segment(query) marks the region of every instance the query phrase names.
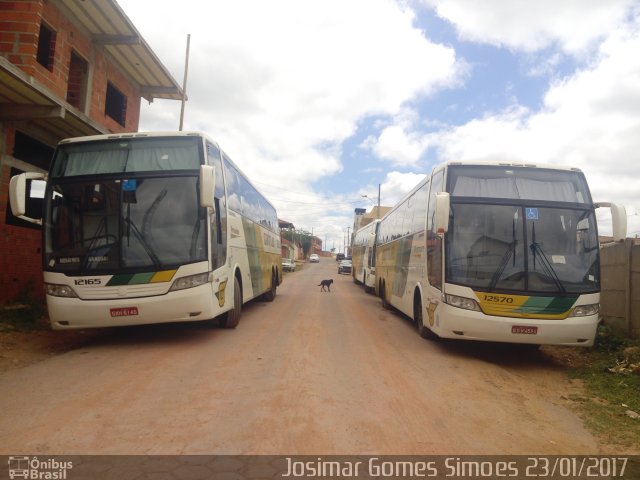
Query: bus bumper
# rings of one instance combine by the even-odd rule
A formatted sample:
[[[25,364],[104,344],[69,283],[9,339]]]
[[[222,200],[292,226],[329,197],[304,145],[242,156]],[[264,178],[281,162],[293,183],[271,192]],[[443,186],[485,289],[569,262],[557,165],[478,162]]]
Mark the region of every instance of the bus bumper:
[[[78,329],[178,322],[194,321],[211,319],[220,314],[223,309],[219,308],[210,283],[196,287],[156,296],[122,299],[100,300],[84,300],[77,298],[67,298],[47,295],[47,302],[48,312],[52,329],[57,330]]]
[[[528,344],[539,344],[577,346],[593,346],[599,320],[598,315],[579,317],[569,317],[563,320],[554,320],[527,318],[518,318],[491,316],[479,312],[461,309],[441,302],[440,307],[436,313],[435,324],[432,329],[437,335],[444,338],[489,341]]]

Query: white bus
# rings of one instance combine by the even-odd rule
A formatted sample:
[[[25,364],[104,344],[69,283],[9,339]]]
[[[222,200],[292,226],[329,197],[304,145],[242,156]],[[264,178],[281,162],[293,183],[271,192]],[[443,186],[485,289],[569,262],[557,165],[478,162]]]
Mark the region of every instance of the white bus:
[[[199,132],[114,134],[67,139],[58,143],[48,175],[28,172],[12,178],[10,184],[11,207],[14,215],[43,226],[43,265],[47,304],[52,329],[67,329],[205,320],[217,317],[221,325],[232,328],[238,324],[243,303],[261,295],[269,302],[275,298],[277,286],[282,280],[280,239],[276,210],[253,186],[216,143]],[[26,203],[38,180],[44,190],[43,219],[25,217]]]
[[[626,237],[626,215],[623,208],[610,204],[593,204],[584,174],[578,169],[547,166],[452,162],[437,167],[381,220],[377,235],[376,282],[384,306],[393,306],[413,319],[421,336],[533,344],[550,344],[588,346],[593,344],[599,317],[600,283],[599,246],[595,209],[604,205],[611,208],[614,240]]]
[[[357,230],[353,237],[352,252],[352,275],[355,282],[364,285],[365,290],[369,293],[375,289],[375,261],[376,233],[380,220],[377,219],[372,222]]]

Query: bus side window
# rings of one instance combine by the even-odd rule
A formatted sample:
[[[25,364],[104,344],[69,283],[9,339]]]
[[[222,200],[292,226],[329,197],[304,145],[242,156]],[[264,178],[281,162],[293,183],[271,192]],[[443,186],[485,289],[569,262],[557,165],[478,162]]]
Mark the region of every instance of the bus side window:
[[[427,242],[427,266],[428,278],[430,285],[442,291],[442,237],[437,234],[435,222],[435,203],[436,193],[443,191],[443,184],[444,170],[434,176],[429,197],[426,240]]]
[[[215,176],[216,182],[214,194],[215,212],[215,219],[211,223],[211,245],[213,258],[214,268],[218,268],[224,265],[226,261],[227,216],[226,207],[226,200],[221,155],[219,148],[211,143],[207,143],[208,163],[215,167]]]

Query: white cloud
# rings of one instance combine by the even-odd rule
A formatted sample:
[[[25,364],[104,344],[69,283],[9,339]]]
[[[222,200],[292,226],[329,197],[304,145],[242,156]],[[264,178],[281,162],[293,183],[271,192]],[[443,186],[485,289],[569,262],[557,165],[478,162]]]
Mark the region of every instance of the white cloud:
[[[541,109],[534,111],[516,104],[501,111],[491,111],[461,126],[441,126],[436,114],[428,128],[436,133],[424,134],[425,119],[418,119],[409,107],[417,99],[436,94],[441,89],[459,85],[460,79],[473,73],[451,48],[429,42],[415,24],[414,13],[391,0],[331,0],[314,4],[292,0],[256,1],[247,0],[202,2],[183,0],[179,9],[171,1],[118,0],[121,6],[176,79],[182,79],[186,33],[192,35],[185,127],[210,133],[276,206],[280,216],[331,241],[340,242],[343,230],[352,223],[354,207],[370,206],[359,195],[377,192],[377,186],[366,186],[351,194],[313,191],[313,181],[343,171],[341,146],[365,119],[375,115],[379,137],[371,137],[361,145],[396,167],[415,167],[428,149],[435,149],[442,160],[485,158],[570,164],[584,169],[596,200],[625,203],[631,213],[639,212],[640,170],[640,108],[639,9],[633,0],[516,1],[512,0],[418,0],[433,6],[437,14],[454,25],[461,39],[508,48],[526,62],[529,53],[542,52],[549,58],[538,60],[529,73],[552,75],[566,54],[590,63],[572,75],[549,86]],[[157,102],[142,110],[142,130],[177,129],[179,102]],[[390,172],[382,183],[382,205],[392,205],[417,183],[423,175]],[[630,231],[640,231],[640,216],[630,217]],[[461,101],[454,107],[464,110]]]
[[[439,16],[453,24],[461,38],[468,41],[484,43],[519,51],[535,52],[557,44],[564,53],[575,55],[582,54],[617,27],[624,19],[635,0],[535,0],[488,0],[480,2],[473,0],[421,0],[433,7]]]
[[[390,171],[387,175],[381,186],[381,205],[388,206],[393,206],[397,203],[412,189],[422,180],[425,178],[425,174],[407,173],[403,173],[395,171]]]
[[[249,176],[284,188],[293,183],[305,192],[312,181],[342,171],[340,144],[355,133],[359,121],[372,115],[396,115],[406,102],[456,82],[459,75],[459,68],[452,48],[429,42],[414,24],[414,13],[392,0],[330,0],[312,3],[293,0],[255,1],[250,0],[201,2],[194,0],[183,0],[177,9],[175,2],[166,0],[147,1],[119,0],[120,5],[177,80],[181,81],[187,33],[191,33],[191,51],[187,89],[189,98],[186,106],[185,129],[202,130],[210,134]],[[143,107],[141,130],[177,129],[179,103],[157,102]],[[286,203],[273,200],[281,215],[294,222],[304,220]],[[151,4],[155,14],[148,15]]]
[[[588,67],[550,86],[544,98],[544,107],[539,111],[533,112],[521,107],[516,107],[429,135],[430,144],[436,145],[441,159],[487,159],[562,164],[581,168],[587,177],[595,201],[611,201],[625,205],[630,213],[640,209],[640,90],[640,17],[626,28],[615,30],[607,40],[600,46],[596,60]],[[640,231],[640,217],[632,216],[629,223],[629,232]]]

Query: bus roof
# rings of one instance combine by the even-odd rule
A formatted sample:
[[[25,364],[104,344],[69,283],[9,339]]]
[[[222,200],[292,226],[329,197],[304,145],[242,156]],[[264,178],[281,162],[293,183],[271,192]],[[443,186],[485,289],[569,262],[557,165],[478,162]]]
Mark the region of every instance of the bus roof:
[[[60,141],[58,145],[73,143],[120,139],[143,138],[168,137],[201,137],[206,138],[217,145],[217,143],[210,139],[207,134],[195,131],[157,131],[155,132],[127,132],[77,137],[67,138]]]
[[[510,167],[515,167],[534,168],[583,172],[579,168],[555,164],[542,163],[520,162],[488,161],[490,160],[468,160],[464,161],[448,161],[434,167],[433,172],[451,166],[487,166]]]

